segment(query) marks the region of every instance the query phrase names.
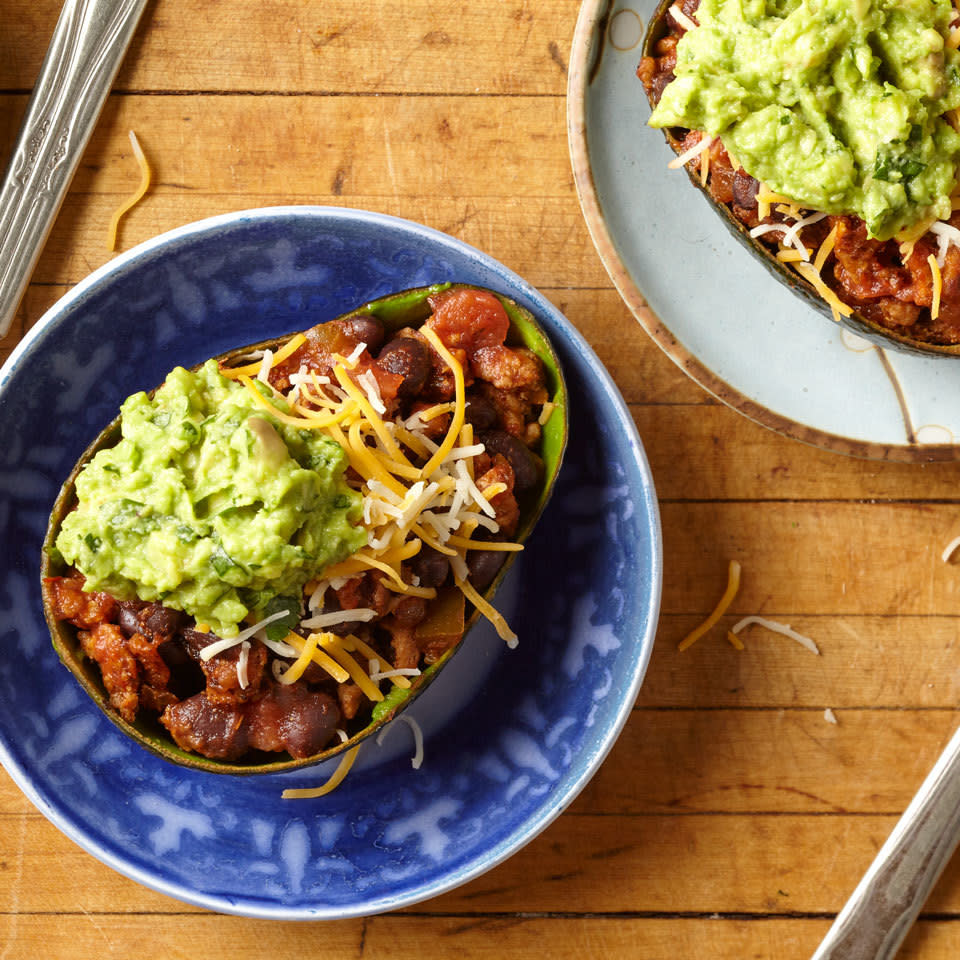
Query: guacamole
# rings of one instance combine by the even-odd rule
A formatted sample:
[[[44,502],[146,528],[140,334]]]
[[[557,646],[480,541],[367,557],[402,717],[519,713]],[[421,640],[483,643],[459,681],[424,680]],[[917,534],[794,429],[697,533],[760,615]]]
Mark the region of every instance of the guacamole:
[[[747,173],[805,207],[836,214],[852,212],[864,220],[872,237],[888,239],[904,227],[929,217],[949,218],[960,153],[960,137],[942,115],[960,106],[960,54],[945,44],[953,9],[949,0],[702,0],[695,15],[701,25],[679,39],[674,79],[667,85],[649,123],[657,127],[684,127],[718,136]]]
[[[99,451],[78,475],[75,486],[79,505],[65,517],[55,545],[65,561],[76,566],[87,578],[86,589],[104,591],[118,598],[154,601],[184,611],[225,638],[237,635],[238,625],[251,611],[262,610],[274,596],[300,597],[306,580],[364,546],[369,538],[360,523],[362,498],[345,484],[346,456],[339,444],[315,431],[289,426],[272,417],[244,387],[222,376],[214,359],[197,371],[175,368],[152,397],[142,392],[129,397],[121,407],[121,440],[113,447]],[[271,401],[281,408],[285,401],[278,396]]]

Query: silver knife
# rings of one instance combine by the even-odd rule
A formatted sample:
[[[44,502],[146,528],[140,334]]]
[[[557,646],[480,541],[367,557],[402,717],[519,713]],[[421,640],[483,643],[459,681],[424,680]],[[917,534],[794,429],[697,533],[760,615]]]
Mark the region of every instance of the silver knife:
[[[147,0],[66,0],[59,18],[32,95],[0,191],[0,337],[7,333],[35,266]]]

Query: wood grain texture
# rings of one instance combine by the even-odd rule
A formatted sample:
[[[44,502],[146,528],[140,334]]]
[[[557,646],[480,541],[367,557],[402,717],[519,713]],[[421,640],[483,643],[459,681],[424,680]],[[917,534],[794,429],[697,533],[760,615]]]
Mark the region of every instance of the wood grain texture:
[[[370,2],[327,0],[321,5],[305,4],[299,0],[236,0],[228,5],[187,0],[164,0],[149,6],[115,85],[118,90],[155,91],[283,91],[291,94],[376,92],[381,94],[444,93],[495,96],[534,93],[564,95],[569,48],[579,4],[574,0],[556,0],[538,5],[520,0],[492,4],[452,2],[448,0],[398,0],[385,8]],[[30,89],[61,6],[54,0],[6,0],[3,8],[6,27],[0,38],[0,89]]]
[[[154,187],[121,225],[120,250],[186,222],[239,209],[294,202],[372,209],[426,223],[481,248],[538,286],[588,339],[629,404],[652,465],[662,506],[665,573],[661,621],[648,677],[628,724],[601,770],[567,813],[515,857],[460,889],[393,915],[325,924],[282,924],[212,915],[141,887],[87,855],[42,818],[4,772],[0,771],[0,960],[227,958],[315,958],[397,958],[426,954],[438,960],[623,957],[640,960],[798,960],[808,957],[960,720],[960,565],[942,563],[939,552],[960,530],[960,466],[874,463],[843,458],[786,440],[734,414],[693,383],[648,340],[611,285],[582,220],[567,156],[564,92],[578,0],[454,3],[443,0],[329,0],[321,5],[292,0],[155,0],[150,4],[0,357],[5,359],[51,304],[113,255],[104,247],[109,217],[138,181],[126,131],[136,130],[154,166]],[[5,0],[0,18],[0,157],[9,151],[60,6],[59,0]],[[960,867],[952,863],[899,956],[907,960],[954,960],[960,953]],[[733,557],[743,563],[743,588],[722,623],[682,655],[675,644],[714,607]],[[816,640],[821,656],[759,627],[745,630],[743,653],[729,646],[723,631],[747,613],[782,619]]]

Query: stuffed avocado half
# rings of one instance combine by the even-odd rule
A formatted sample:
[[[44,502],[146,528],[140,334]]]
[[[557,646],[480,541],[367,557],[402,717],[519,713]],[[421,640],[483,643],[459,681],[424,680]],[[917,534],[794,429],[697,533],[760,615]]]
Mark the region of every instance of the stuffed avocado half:
[[[301,333],[234,350],[190,370],[175,368],[153,392],[134,394],[79,460],[56,500],[45,543],[41,582],[46,616],[58,655],[110,719],[141,744],[173,762],[213,772],[272,772],[316,763],[352,747],[390,720],[438,676],[478,617],[487,617],[509,644],[515,635],[489,601],[549,499],[567,442],[566,392],[557,356],[533,316],[518,304],[488,290],[456,284],[440,284],[387,296]]]
[[[650,125],[661,129],[677,156],[670,166],[682,166],[730,230],[779,279],[819,311],[880,345],[927,354],[960,354],[960,198],[957,182],[960,144],[960,16],[950,0],[865,0],[861,3],[758,0],[740,5],[717,0],[663,0],[650,20],[638,72],[652,109]]]

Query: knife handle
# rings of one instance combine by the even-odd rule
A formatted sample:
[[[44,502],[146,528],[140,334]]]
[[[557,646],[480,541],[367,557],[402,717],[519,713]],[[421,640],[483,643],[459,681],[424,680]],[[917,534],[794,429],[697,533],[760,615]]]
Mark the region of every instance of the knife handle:
[[[66,0],[54,31],[9,162],[0,191],[0,337],[7,333],[48,235],[147,0]]]
[[[959,729],[953,736],[815,953],[812,960],[891,960],[907,934],[934,884],[954,851],[960,838],[960,733]]]

